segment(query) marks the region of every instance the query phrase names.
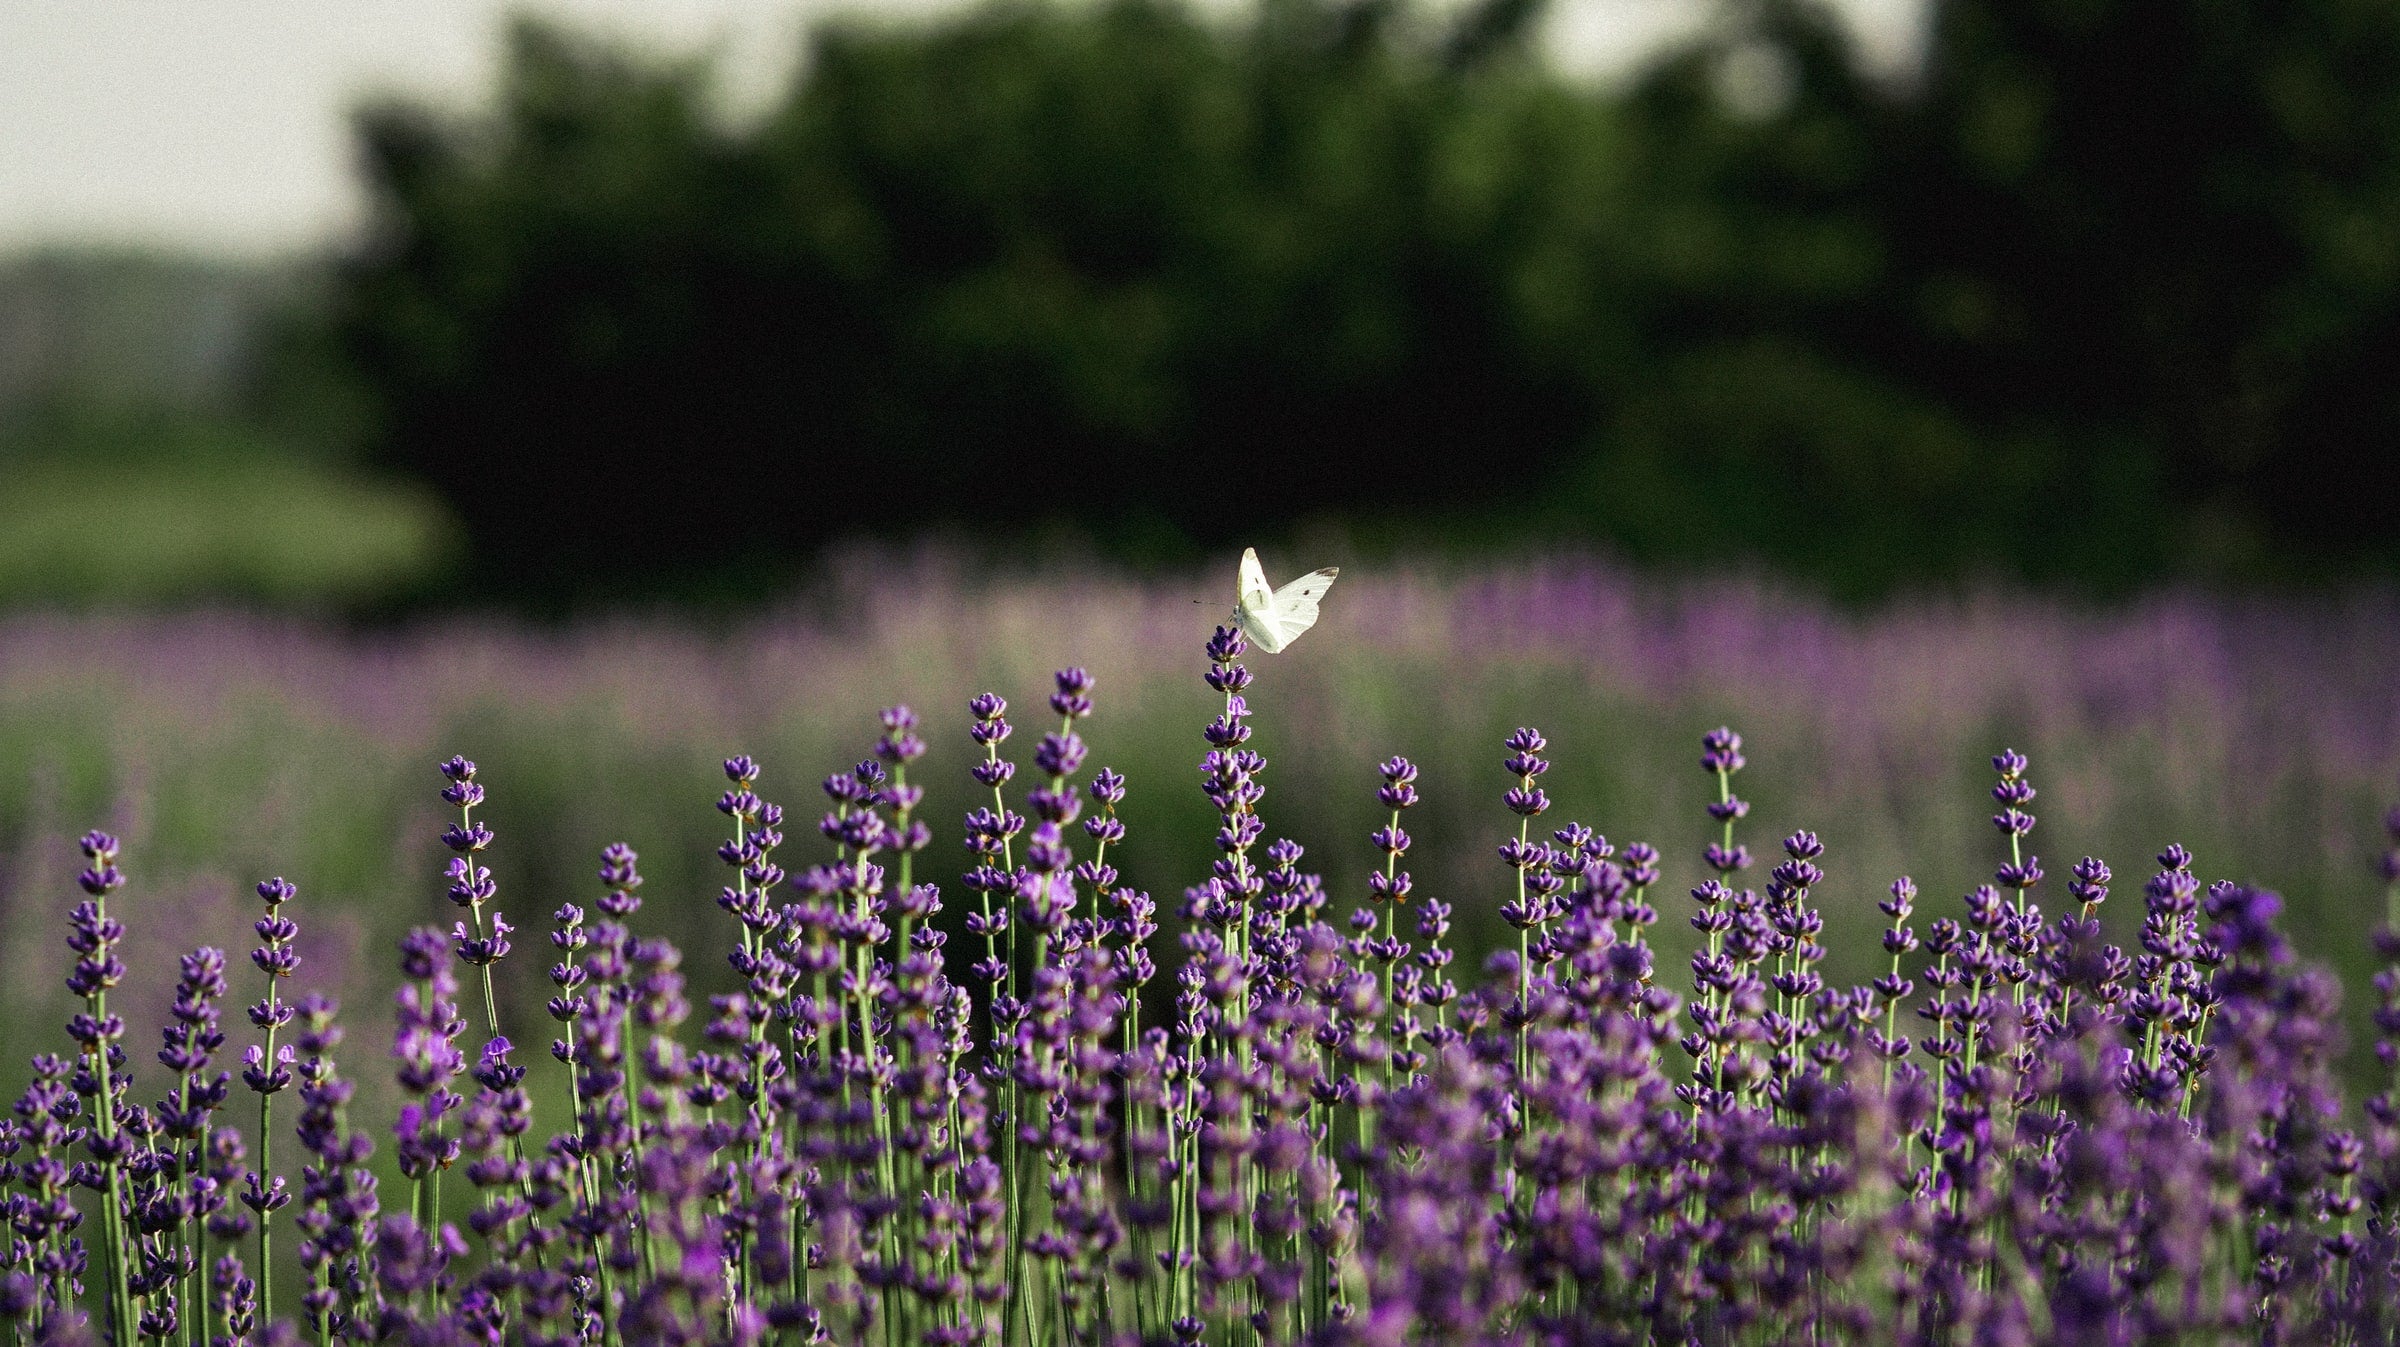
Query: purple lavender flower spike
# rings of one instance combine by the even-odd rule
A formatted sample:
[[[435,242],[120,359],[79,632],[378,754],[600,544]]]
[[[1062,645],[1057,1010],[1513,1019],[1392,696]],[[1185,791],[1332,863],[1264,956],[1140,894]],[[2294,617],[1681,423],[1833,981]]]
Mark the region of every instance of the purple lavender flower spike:
[[[113,835],[94,830],[78,840],[87,864],[77,879],[88,898],[70,911],[68,945],[77,957],[67,979],[68,991],[84,1000],[85,1009],[70,1019],[67,1029],[89,1066],[73,1075],[74,1092],[85,1099],[94,1121],[80,1136],[91,1161],[76,1180],[104,1192],[103,1251],[107,1268],[111,1333],[118,1341],[129,1341],[137,1330],[133,1231],[130,1125],[143,1120],[124,1103],[130,1084],[129,1061],[120,1044],[124,1031],[123,1020],[107,1010],[106,995],[128,971],[114,952],[125,928],[107,914],[107,901],[126,881],[116,863],[121,845]],[[59,1319],[65,1321],[64,1296]]]

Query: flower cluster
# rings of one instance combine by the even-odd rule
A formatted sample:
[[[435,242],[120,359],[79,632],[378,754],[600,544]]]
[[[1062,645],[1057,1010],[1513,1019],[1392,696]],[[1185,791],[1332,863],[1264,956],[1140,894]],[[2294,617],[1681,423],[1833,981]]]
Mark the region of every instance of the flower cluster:
[[[71,929],[74,1057],[42,1056],[0,1132],[6,1227],[0,1310],[26,1341],[261,1342],[1085,1344],[2391,1342],[2400,1318],[2400,812],[2392,816],[2376,1020],[2384,1086],[2350,1117],[2332,1079],[2334,985],[2290,954],[2274,893],[2205,876],[2183,846],[2161,851],[2129,944],[2109,940],[2110,866],[2085,857],[2045,912],[2031,763],[1997,755],[1992,879],[1929,921],[1910,878],[1888,884],[1877,976],[1845,986],[1826,975],[1827,845],[1809,830],[1785,836],[1754,886],[1731,729],[1702,737],[1709,837],[1694,859],[1688,990],[1661,978],[1661,851],[1550,815],[1548,740],[1524,727],[1500,745],[1498,874],[1488,904],[1517,934],[1477,980],[1453,978],[1452,913],[1404,868],[1421,777],[1405,757],[1381,763],[1366,891],[1338,904],[1290,839],[1271,836],[1242,633],[1215,632],[1206,680],[1221,700],[1199,764],[1216,853],[1163,924],[1158,902],[1123,882],[1125,777],[1089,762],[1097,679],[1061,670],[1019,795],[1005,700],[973,699],[962,911],[918,872],[933,837],[911,769],[929,754],[912,711],[892,707],[868,756],[825,778],[813,857],[795,860],[755,759],[724,762],[726,956],[738,980],[692,1032],[679,950],[639,931],[638,856],[621,843],[601,853],[598,897],[553,914],[549,1069],[516,1064],[490,970],[507,952],[475,764],[443,763],[449,895],[469,916],[405,937],[390,1059],[401,1102],[387,1135],[404,1196],[378,1193],[375,1125],[355,1117],[333,1002],[280,989],[301,971],[290,883],[265,881],[253,963],[267,977],[240,1075],[261,1103],[253,1132],[224,1117],[226,956],[205,946],[182,959],[154,1104],[144,1105],[107,993],[121,982],[118,841],[94,832]],[[303,1161],[296,1189],[274,1171],[275,1096],[293,1092]],[[486,1022],[471,1032],[452,958],[477,971]]]

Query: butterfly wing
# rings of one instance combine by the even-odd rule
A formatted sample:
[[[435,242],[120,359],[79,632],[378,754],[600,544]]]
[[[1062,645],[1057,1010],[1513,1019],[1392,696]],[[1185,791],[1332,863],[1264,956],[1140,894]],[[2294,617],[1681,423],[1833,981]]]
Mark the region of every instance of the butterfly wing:
[[[1254,549],[1246,549],[1241,565],[1235,619],[1262,653],[1277,653],[1316,623],[1320,598],[1338,574],[1338,568],[1325,568],[1302,577],[1277,590],[1269,589]]]
[[[1233,620],[1263,652],[1272,653],[1281,650],[1283,642],[1273,620],[1273,594],[1264,577],[1263,569],[1254,549],[1245,549],[1239,568],[1236,605]]]
[[[1254,548],[1245,549],[1240,565],[1237,593],[1237,607],[1263,613],[1271,608],[1273,596]]]
[[[1275,592],[1261,614],[1260,626],[1268,629],[1269,635],[1259,643],[1269,653],[1277,653],[1313,626],[1319,616],[1319,601],[1339,572],[1333,568],[1327,568],[1299,578]]]
[[[1280,626],[1284,629],[1286,642],[1313,626],[1318,619],[1320,599],[1338,576],[1338,568],[1327,567],[1310,573],[1291,582],[1274,592],[1270,608]]]
[[[1236,621],[1247,635],[1252,646],[1264,653],[1279,653],[1285,643],[1285,638],[1275,625],[1271,615],[1258,613],[1245,608],[1237,612]]]

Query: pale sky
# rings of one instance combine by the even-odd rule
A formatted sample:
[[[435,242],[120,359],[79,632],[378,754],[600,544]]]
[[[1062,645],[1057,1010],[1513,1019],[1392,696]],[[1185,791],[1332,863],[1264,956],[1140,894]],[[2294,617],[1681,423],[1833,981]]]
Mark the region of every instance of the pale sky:
[[[759,101],[782,85],[812,17],[834,12],[903,18],[945,9],[959,0],[323,0],[0,0],[0,254],[40,244],[147,244],[239,257],[264,257],[315,249],[339,238],[361,215],[346,117],[362,94],[400,91],[467,108],[490,89],[500,33],[511,12],[537,12],[669,50],[715,49],[730,97]],[[1571,68],[1605,76],[1705,19],[1712,0],[1555,0],[1549,35],[1559,60]],[[1878,62],[1902,62],[1915,39],[1921,0],[1840,0]]]

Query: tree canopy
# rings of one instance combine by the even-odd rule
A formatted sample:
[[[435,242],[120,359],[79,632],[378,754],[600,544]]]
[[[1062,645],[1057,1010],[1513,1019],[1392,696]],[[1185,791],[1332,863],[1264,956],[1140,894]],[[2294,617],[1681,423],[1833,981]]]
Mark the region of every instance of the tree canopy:
[[[1546,67],[1530,40],[1538,3],[1491,0],[1441,19],[1392,0],[1271,0],[1231,21],[1156,0],[994,5],[920,27],[822,26],[792,87],[762,118],[731,124],[714,112],[705,66],[643,59],[536,23],[517,27],[494,104],[467,114],[385,103],[359,122],[376,205],[370,238],[344,263],[333,334],[371,409],[375,453],[432,481],[464,517],[486,590],[531,597],[772,573],[844,534],[1069,525],[1134,556],[1174,555],[1322,516],[1475,540],[1584,537],[1646,559],[1762,558],[1855,592],[1982,571],[2108,588],[2170,574],[2310,576],[2394,562],[2400,376],[2400,10],[2373,0],[1939,0],[1921,65],[1897,79],[1865,72],[1838,23],[1804,0],[1755,0],[1624,87],[1593,87]]]

